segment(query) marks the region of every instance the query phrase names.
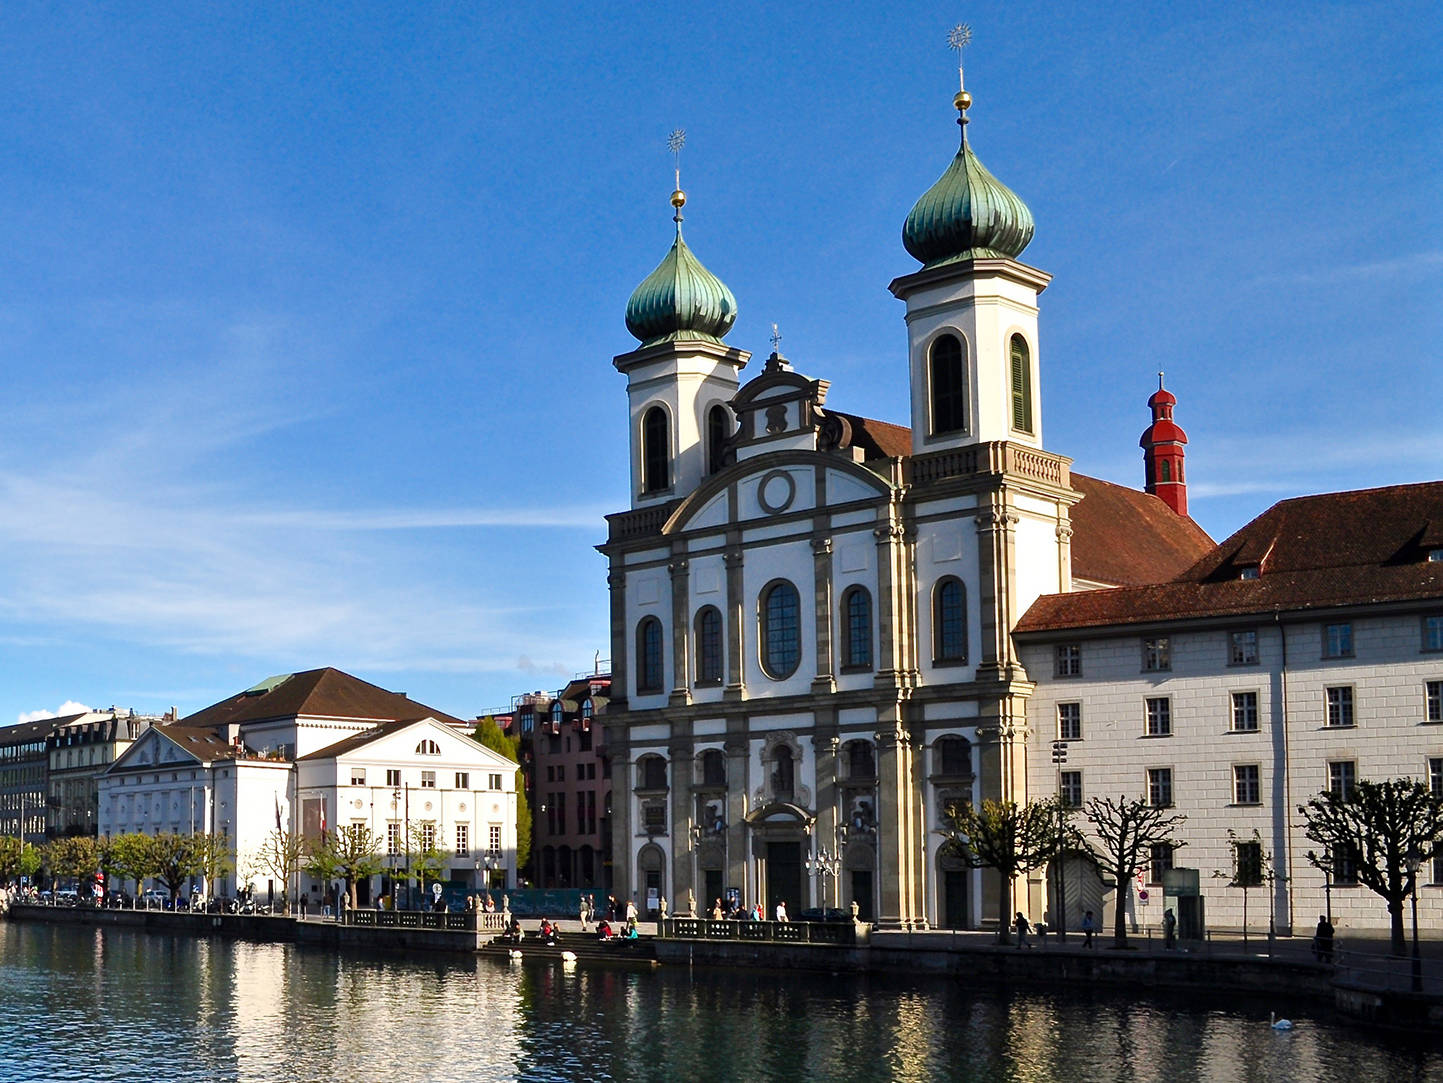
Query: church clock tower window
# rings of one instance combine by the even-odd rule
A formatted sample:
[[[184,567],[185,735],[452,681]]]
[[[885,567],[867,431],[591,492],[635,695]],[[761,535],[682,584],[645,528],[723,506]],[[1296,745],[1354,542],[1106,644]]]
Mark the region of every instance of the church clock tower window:
[[[707,411],[707,474],[715,474],[721,471],[725,465],[726,444],[730,436],[730,426],[726,406],[714,405]]]
[[[944,333],[935,340],[930,349],[929,377],[931,394],[931,411],[932,433],[939,434],[963,431],[966,427],[967,413],[964,359],[960,342],[956,336]]]
[[[670,488],[670,445],[668,420],[665,411],[659,406],[653,406],[644,413],[642,424],[643,491],[647,493],[660,492]]]
[[[783,680],[795,673],[800,661],[800,608],[798,591],[790,582],[778,581],[767,588],[762,594],[760,640],[762,666],[767,675],[776,680]]]
[[[843,665],[846,670],[868,670],[872,668],[872,629],[871,600],[866,588],[855,586],[848,590],[844,596],[842,608],[844,619]]]
[[[1029,434],[1033,431],[1030,353],[1026,341],[1021,335],[1012,335],[1010,349],[1012,404],[1012,428]]]
[[[722,622],[719,610],[713,606],[706,606],[696,616],[697,668],[696,680],[698,684],[720,684],[722,677]]]
[[[654,617],[647,617],[640,622],[637,631],[637,671],[638,693],[652,693],[661,691],[663,684],[662,629],[660,621]]]
[[[967,643],[965,605],[965,589],[960,580],[950,577],[939,582],[934,593],[933,618],[934,662],[949,664],[965,664],[967,655]]]

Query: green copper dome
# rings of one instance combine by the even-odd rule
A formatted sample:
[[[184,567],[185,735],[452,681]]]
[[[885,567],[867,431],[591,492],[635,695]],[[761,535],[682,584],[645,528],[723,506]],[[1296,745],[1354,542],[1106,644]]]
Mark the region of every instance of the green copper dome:
[[[1021,199],[988,171],[976,157],[965,139],[965,113],[958,121],[964,126],[962,145],[946,171],[917,201],[904,223],[903,239],[907,252],[927,266],[980,258],[1018,257],[1032,239],[1035,227],[1032,215]]]
[[[645,346],[678,339],[700,339],[719,342],[735,323],[738,305],[731,291],[696,258],[683,240],[678,209],[676,239],[671,249],[654,271],[635,289],[627,305],[626,324],[629,331]]]

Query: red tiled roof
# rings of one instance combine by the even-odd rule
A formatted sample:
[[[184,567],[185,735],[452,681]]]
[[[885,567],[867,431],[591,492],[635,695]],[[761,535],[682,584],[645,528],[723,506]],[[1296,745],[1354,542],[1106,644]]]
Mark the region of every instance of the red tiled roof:
[[[1278,503],[1220,544],[1171,582],[1044,596],[1036,600],[1014,630],[1020,635],[1050,631],[1432,599],[1443,599],[1443,563],[1426,561],[1427,553],[1443,514],[1443,481],[1296,498]],[[1258,567],[1258,579],[1240,579],[1244,567]]]
[[[237,723],[250,723],[301,716],[353,719],[371,721],[416,720],[430,716],[448,724],[464,725],[460,720],[409,699],[403,694],[391,692],[336,669],[329,667],[292,674],[278,682],[270,682],[216,703],[181,720],[181,725],[200,728],[214,728]]]
[[[850,445],[863,449],[865,461],[883,458],[906,456],[912,453],[912,436],[910,428],[848,413],[830,410],[826,412],[846,419],[852,429]]]
[[[1155,583],[1176,577],[1211,550],[1214,542],[1192,519],[1177,514],[1156,495],[1075,473],[1071,474],[1072,485],[1084,498],[1071,508],[1070,517],[1074,533],[1071,541],[1072,577],[1119,586]]]

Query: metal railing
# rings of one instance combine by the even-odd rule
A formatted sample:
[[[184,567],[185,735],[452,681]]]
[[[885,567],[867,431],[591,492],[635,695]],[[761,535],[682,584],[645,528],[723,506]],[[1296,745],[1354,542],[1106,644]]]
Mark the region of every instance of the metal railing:
[[[857,944],[857,928],[852,922],[789,922],[720,920],[701,918],[670,918],[660,922],[660,934],[663,938],[758,943],[801,943],[845,947]]]

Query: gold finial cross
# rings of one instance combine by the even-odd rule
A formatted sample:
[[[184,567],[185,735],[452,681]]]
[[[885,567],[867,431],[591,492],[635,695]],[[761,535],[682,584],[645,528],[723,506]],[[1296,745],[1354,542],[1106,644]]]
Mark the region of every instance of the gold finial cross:
[[[669,134],[667,142],[668,149],[674,156],[675,168],[676,188],[680,190],[679,173],[679,161],[680,153],[685,144],[686,133],[684,129],[678,127]]]

